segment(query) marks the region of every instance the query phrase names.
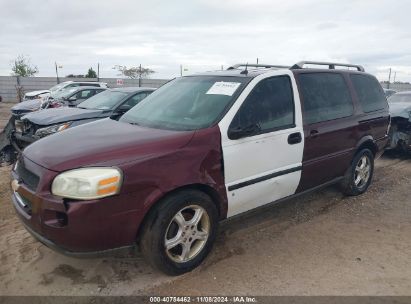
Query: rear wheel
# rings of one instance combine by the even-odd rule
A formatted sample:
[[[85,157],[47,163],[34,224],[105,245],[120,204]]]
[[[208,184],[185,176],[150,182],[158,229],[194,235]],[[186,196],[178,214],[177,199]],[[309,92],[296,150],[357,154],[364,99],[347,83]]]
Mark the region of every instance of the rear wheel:
[[[217,210],[215,205],[209,196],[201,192],[193,190],[187,190],[170,195],[161,201],[150,214],[143,229],[140,245],[144,257],[156,268],[170,275],[178,275],[190,271],[199,265],[207,255],[211,249],[216,235],[218,220]]]
[[[341,185],[344,194],[353,196],[362,194],[367,190],[371,182],[373,174],[374,168],[374,156],[372,152],[368,149],[363,149],[356,154],[352,162],[351,167],[347,171],[344,177],[344,179]]]

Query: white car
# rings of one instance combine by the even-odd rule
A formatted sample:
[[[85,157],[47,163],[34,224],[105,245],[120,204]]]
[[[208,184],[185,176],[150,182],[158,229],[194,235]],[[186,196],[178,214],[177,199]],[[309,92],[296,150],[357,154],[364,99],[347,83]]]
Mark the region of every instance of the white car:
[[[50,95],[50,90],[37,90],[39,91],[34,91],[26,93],[24,96],[24,101],[29,100],[38,99],[42,99]]]
[[[54,86],[48,90],[44,90],[34,91],[26,93],[24,97],[24,101],[26,100],[41,99],[45,99],[54,93],[60,91],[64,89],[81,86],[93,86],[98,87],[107,88],[107,83],[99,82],[81,82],[67,81],[58,84]]]

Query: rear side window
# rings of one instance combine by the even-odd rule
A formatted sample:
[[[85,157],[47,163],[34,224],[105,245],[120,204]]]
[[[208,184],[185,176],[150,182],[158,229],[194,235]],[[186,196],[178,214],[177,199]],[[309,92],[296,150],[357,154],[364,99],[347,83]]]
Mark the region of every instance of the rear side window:
[[[349,90],[345,81],[342,75],[337,73],[304,73],[299,75],[300,89],[303,98],[304,120],[305,124],[310,124],[351,116],[353,113],[353,106]]]
[[[271,78],[265,79],[258,83],[239,109],[230,127],[233,128],[246,128],[252,126],[257,126],[259,131],[255,133],[259,134],[281,129],[289,128],[294,126],[294,107],[293,92],[289,76],[277,76]]]
[[[387,105],[386,97],[383,90],[381,86],[375,78],[366,75],[352,74],[350,77],[353,84],[358,97],[360,103],[364,112],[370,112],[379,110],[384,109]]]
[[[68,85],[64,88],[68,88],[77,87],[81,84],[77,83],[73,83]]]
[[[98,87],[101,85],[98,83],[81,83],[80,86],[89,86]]]
[[[86,90],[83,90],[77,93],[76,96],[77,99],[85,99],[89,98],[94,95],[94,91],[90,89]]]

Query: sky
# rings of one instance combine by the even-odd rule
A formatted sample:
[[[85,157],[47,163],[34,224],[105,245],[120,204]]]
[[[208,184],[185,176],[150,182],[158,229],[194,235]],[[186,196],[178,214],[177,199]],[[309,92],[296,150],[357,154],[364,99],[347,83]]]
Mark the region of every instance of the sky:
[[[71,74],[85,74],[90,66],[97,71],[97,63],[100,63],[100,77],[117,77],[118,72],[112,68],[117,65],[149,67],[156,72],[150,78],[172,78],[180,75],[180,64],[184,69],[185,74],[226,68],[235,63],[255,63],[258,57],[260,63],[290,65],[302,60],[330,61],[360,64],[381,80],[387,80],[390,66],[398,81],[411,81],[411,39],[410,24],[411,0],[386,1],[374,0],[302,0],[298,1],[256,0],[214,0],[132,1],[74,0],[66,1],[42,0],[0,0],[0,75],[11,75],[10,63],[20,54],[26,55],[39,70],[38,76],[54,76],[57,61],[60,76]]]

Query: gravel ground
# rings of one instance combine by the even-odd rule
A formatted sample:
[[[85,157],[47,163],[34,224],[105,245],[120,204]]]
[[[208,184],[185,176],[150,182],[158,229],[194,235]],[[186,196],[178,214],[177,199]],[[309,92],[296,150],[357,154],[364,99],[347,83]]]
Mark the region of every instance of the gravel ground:
[[[221,227],[218,239],[212,253],[199,268],[178,278],[168,277],[150,268],[138,254],[94,259],[79,259],[69,258],[56,253],[34,240],[24,229],[18,220],[11,205],[9,186],[9,167],[0,168],[0,295],[209,295],[411,295],[411,160],[406,157],[391,154],[377,161],[373,184],[367,193],[359,197],[344,198],[334,186],[315,193],[276,205],[225,223]]]

